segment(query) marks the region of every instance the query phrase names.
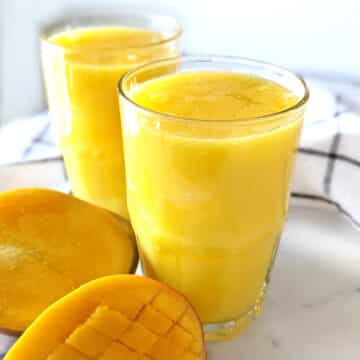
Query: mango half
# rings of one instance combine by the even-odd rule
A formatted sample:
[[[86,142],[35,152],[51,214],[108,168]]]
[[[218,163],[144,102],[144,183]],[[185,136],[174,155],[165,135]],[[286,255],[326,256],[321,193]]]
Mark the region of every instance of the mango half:
[[[69,294],[48,308],[26,331],[3,360],[86,360],[90,359],[107,360],[202,360],[206,358],[201,323],[190,303],[180,294],[160,282],[148,278],[132,275],[115,275],[92,281]]]
[[[55,301],[88,281],[108,275],[133,272],[137,264],[138,257],[133,233],[129,224],[112,213],[65,194],[47,189],[19,189],[0,194],[0,330],[10,333],[22,332],[46,308]]]

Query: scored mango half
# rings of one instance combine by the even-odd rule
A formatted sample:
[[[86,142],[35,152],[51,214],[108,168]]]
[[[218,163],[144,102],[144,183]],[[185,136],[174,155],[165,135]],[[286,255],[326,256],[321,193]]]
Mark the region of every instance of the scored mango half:
[[[48,189],[19,189],[0,194],[0,331],[8,333],[21,332],[46,308],[55,301],[90,280],[109,275],[132,272],[136,267],[138,259],[134,235],[129,223],[111,213],[68,195]]]
[[[132,275],[116,275],[102,278],[86,284],[58,301],[41,314],[16,343],[4,360],[86,360],[90,359],[105,360],[204,360],[206,357],[201,323],[195,311],[185,297],[163,284],[149,278]]]

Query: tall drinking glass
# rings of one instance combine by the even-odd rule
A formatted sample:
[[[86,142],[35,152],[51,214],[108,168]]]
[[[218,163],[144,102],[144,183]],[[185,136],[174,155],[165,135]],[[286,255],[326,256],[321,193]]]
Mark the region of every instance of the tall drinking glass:
[[[140,67],[124,76],[119,84],[127,181],[128,205],[131,219],[137,238],[145,274],[171,285],[186,294],[198,311],[205,326],[206,339],[219,340],[233,337],[260,312],[281,233],[287,215],[290,182],[308,94],[307,88],[302,79],[288,71],[272,65],[246,59],[226,57],[208,58],[185,57],[156,62]]]
[[[119,78],[127,71],[145,62],[179,55],[181,30],[179,25],[172,17],[121,13],[113,12],[109,14],[96,14],[65,19],[48,27],[42,36],[41,46],[44,75],[53,126],[63,154],[67,172],[73,192],[77,197],[113,211],[128,218],[126,202],[125,180],[119,108],[116,89]]]

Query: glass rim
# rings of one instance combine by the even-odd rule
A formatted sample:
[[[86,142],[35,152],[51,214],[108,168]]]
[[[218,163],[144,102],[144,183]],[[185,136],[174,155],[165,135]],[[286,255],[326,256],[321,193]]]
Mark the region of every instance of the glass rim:
[[[302,76],[284,67],[267,62],[245,57],[234,56],[202,55],[186,55],[157,60],[143,64],[125,73],[120,79],[118,83],[118,92],[125,100],[143,112],[154,115],[159,116],[163,119],[178,122],[189,122],[202,124],[207,123],[220,124],[230,124],[239,123],[246,125],[253,123],[263,122],[288,113],[294,112],[306,105],[310,96],[310,92],[306,83]],[[279,70],[287,75],[295,78],[303,87],[304,93],[295,104],[291,106],[279,111],[257,116],[233,119],[203,119],[180,116],[175,115],[153,110],[145,107],[137,103],[128,96],[127,92],[124,88],[126,82],[130,77],[143,70],[150,69],[154,66],[169,63],[173,63],[178,61],[182,63],[184,62],[212,63],[217,63],[240,64],[244,63],[264,66],[272,70]]]
[[[107,19],[112,19],[116,20],[117,17],[121,18],[126,16],[135,18],[150,19],[157,19],[161,21],[170,21],[174,27],[174,31],[169,35],[156,42],[151,42],[135,46],[127,46],[120,49],[118,48],[101,48],[102,51],[107,52],[124,52],[133,49],[145,49],[163,45],[180,38],[183,33],[183,28],[175,17],[168,15],[155,14],[151,13],[146,14],[139,12],[118,11],[118,12],[109,13],[103,12],[93,14],[90,12],[87,14],[83,14],[73,17],[83,20],[88,20],[92,18]],[[41,42],[56,49],[65,50],[76,53],[78,51],[65,45],[54,44],[50,39],[51,36],[68,30],[67,26],[72,29],[80,28],[84,28],[90,25],[82,24],[77,27],[69,22],[73,15],[67,15],[46,24],[41,32],[39,37]],[[63,30],[51,32],[56,28],[63,26]],[[110,26],[122,26],[120,20],[119,24],[107,25]],[[103,25],[93,25],[100,28]]]

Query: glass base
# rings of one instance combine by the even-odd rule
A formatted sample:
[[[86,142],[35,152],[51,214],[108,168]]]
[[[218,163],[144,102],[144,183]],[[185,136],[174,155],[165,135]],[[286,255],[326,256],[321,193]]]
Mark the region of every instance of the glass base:
[[[266,290],[266,286],[265,284],[257,299],[254,305],[246,312],[236,319],[218,323],[206,323],[203,325],[205,337],[205,341],[220,341],[229,340],[233,338],[239,334],[244,330],[261,314],[265,297]]]

